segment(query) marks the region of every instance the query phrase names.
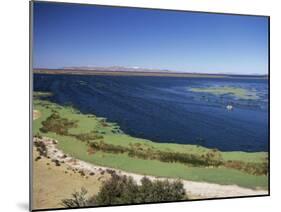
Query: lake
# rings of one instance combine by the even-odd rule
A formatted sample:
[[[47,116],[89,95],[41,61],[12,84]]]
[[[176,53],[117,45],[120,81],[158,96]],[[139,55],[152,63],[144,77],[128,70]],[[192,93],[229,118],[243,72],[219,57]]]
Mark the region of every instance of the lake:
[[[63,105],[72,105],[83,113],[91,113],[117,123],[125,133],[135,137],[149,139],[156,142],[166,143],[195,144],[224,151],[245,151],[249,152],[268,151],[268,79],[230,78],[195,78],[128,76],[99,76],[65,75],[34,74],[34,91],[52,92],[53,96],[47,98],[51,101]],[[236,96],[227,94],[216,94],[205,92],[195,92],[191,89],[206,89],[211,88],[221,88],[228,87],[247,90],[255,94],[257,98],[240,98]],[[231,105],[234,110],[227,110],[227,105]]]

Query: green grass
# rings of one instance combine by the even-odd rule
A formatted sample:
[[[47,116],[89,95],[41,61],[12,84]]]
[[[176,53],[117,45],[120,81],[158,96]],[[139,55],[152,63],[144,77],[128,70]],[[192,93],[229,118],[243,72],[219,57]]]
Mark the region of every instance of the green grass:
[[[115,168],[130,172],[149,175],[165,177],[178,178],[195,181],[199,181],[216,183],[221,184],[235,184],[243,187],[256,188],[258,187],[263,188],[267,187],[267,176],[256,176],[247,174],[233,169],[219,168],[209,168],[189,167],[185,165],[178,163],[167,163],[161,162],[157,160],[145,160],[136,158],[132,158],[124,154],[116,154],[97,152],[92,155],[86,154],[88,146],[84,143],[78,142],[72,138],[67,139],[61,138],[57,138],[61,140],[58,147],[62,149],[70,154],[74,157],[94,164]]]
[[[256,92],[251,90],[235,87],[225,86],[221,86],[223,87],[216,87],[198,88],[190,88],[189,90],[193,92],[210,93],[210,94],[219,95],[223,95],[228,94],[233,96],[239,99],[252,100],[258,99],[259,97]]]
[[[191,145],[186,145],[166,143],[156,143],[149,140],[135,138],[121,132],[113,133],[120,128],[114,123],[105,122],[106,126],[102,126],[103,118],[99,118],[93,115],[82,114],[71,107],[63,107],[47,101],[35,99],[34,102],[34,109],[39,110],[42,116],[33,121],[33,134],[39,133],[45,136],[53,138],[59,141],[58,148],[71,155],[82,160],[90,162],[99,165],[121,169],[130,172],[157,176],[170,177],[174,177],[189,180],[210,182],[222,184],[234,184],[245,187],[255,188],[259,187],[263,188],[267,188],[267,176],[255,176],[236,170],[228,168],[212,168],[192,167],[179,163],[167,163],[156,160],[147,160],[136,158],[132,158],[125,154],[116,154],[96,152],[92,155],[87,154],[88,145],[71,136],[64,136],[51,132],[45,133],[39,132],[42,126],[41,122],[45,120],[56,110],[61,116],[70,120],[77,120],[77,127],[69,129],[69,133],[73,134],[84,133],[88,133],[94,130],[100,132],[104,137],[104,142],[123,146],[128,146],[131,144],[138,143],[141,145],[159,150],[171,151],[187,153],[201,154],[210,150],[201,146]],[[241,152],[221,152],[224,160],[238,160],[246,162],[264,162],[268,154],[264,152],[251,153]]]

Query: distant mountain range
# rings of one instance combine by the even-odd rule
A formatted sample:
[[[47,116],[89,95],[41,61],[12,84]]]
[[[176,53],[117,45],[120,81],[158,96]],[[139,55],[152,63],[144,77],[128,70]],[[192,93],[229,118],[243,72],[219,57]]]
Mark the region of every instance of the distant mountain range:
[[[63,74],[73,74],[96,75],[104,75],[102,74],[111,75],[128,75],[159,76],[187,76],[189,77],[194,76],[198,76],[202,77],[206,76],[211,77],[249,77],[268,78],[268,74],[248,74],[226,73],[203,73],[195,72],[179,71],[164,69],[141,68],[136,66],[132,67],[118,66],[70,66],[68,67],[64,67],[55,69],[45,68],[34,68],[34,73],[40,73]]]
[[[73,71],[77,70],[83,71],[81,70],[94,71],[113,72],[135,72],[154,73],[171,73],[190,74],[199,74],[222,75],[238,75],[257,76],[267,76],[267,74],[260,74],[256,73],[248,74],[226,73],[206,73],[202,72],[202,73],[197,72],[179,71],[172,70],[166,69],[160,69],[144,68],[135,66],[131,67],[121,66],[72,66],[68,67],[63,67],[59,69],[66,70],[73,70]]]
[[[73,70],[90,70],[105,71],[114,72],[112,71],[121,72],[159,72],[166,72],[164,73],[171,72],[176,72],[174,71],[173,71],[165,69],[153,69],[149,68],[133,67],[115,66],[102,67],[98,66],[74,66],[70,67],[63,67],[62,69],[68,70],[66,69]]]

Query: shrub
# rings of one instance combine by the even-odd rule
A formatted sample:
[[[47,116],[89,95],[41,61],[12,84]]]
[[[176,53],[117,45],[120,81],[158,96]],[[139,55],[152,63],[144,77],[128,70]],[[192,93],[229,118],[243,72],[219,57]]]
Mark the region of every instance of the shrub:
[[[120,146],[121,145],[116,145],[108,144],[103,141],[99,141],[101,142],[92,142],[90,143],[90,147],[94,149],[94,150],[98,150],[110,153],[123,153],[128,152],[128,148]]]
[[[123,176],[113,175],[110,180],[106,181],[102,186],[99,193],[96,196],[92,197],[90,201],[92,205],[99,205],[126,204],[133,203],[136,198],[135,196],[137,192],[137,185],[132,179],[125,176]]]
[[[35,161],[37,161],[41,159],[41,156],[37,156],[35,159]]]
[[[141,184],[139,185],[134,181],[132,177],[120,176],[116,174],[112,174],[112,177],[108,180],[104,182],[98,194],[89,198],[86,198],[87,191],[82,188],[80,192],[76,192],[73,194],[71,199],[66,199],[62,200],[62,205],[66,207],[79,207],[84,206],[107,205],[129,204],[142,203],[154,202],[171,201],[175,201],[180,200],[187,199],[183,185],[180,181],[169,182],[168,180],[164,181],[158,181],[160,180],[152,181],[145,177],[141,179]]]
[[[60,164],[59,160],[55,159],[52,159],[52,162],[54,162],[56,166],[60,166]]]
[[[71,121],[65,118],[60,117],[60,115],[56,112],[54,113],[53,113],[44,121],[42,123],[43,126],[40,129],[41,132],[46,133],[50,131],[60,135],[68,135],[68,129],[72,128],[77,126],[77,121]]]
[[[103,136],[101,135],[97,135],[99,134],[95,131],[93,131],[89,133],[84,133],[72,135],[73,136],[79,140],[84,141],[89,141],[87,142],[94,140],[98,140],[103,139]]]
[[[38,132],[33,136],[38,138],[41,139],[42,139],[42,135]]]
[[[63,207],[73,208],[78,207],[82,207],[89,206],[89,204],[88,200],[86,196],[88,192],[85,188],[81,188],[81,191],[79,192],[75,192],[72,194],[72,198],[68,199],[65,199],[61,201],[61,205],[65,206]]]
[[[190,165],[197,166],[218,166],[222,164],[222,157],[219,151],[212,150],[201,156],[202,155],[184,153],[176,152],[160,151],[154,150],[150,148],[144,148],[139,144],[132,144],[128,147],[127,147],[105,143],[103,140],[99,142],[92,142],[88,145],[95,150],[102,151],[110,153],[127,153],[131,157],[135,157],[143,159],[156,159],[165,162],[177,162]]]
[[[40,156],[48,157],[47,156],[47,149],[45,144],[41,141],[35,141],[34,144],[36,148],[37,152],[38,151]]]
[[[230,168],[231,168],[246,172],[247,173],[255,175],[267,175],[268,173],[268,164],[265,162],[261,163],[249,162],[248,163],[240,161],[226,161],[224,164],[225,167]]]
[[[186,197],[185,191],[183,185],[180,181],[170,182],[168,180],[162,181],[157,180],[153,182],[149,179],[145,177],[141,179],[141,185],[137,185],[137,183],[130,177],[113,174],[110,180],[106,181],[103,185],[100,191],[96,196],[92,197],[90,201],[92,205],[108,205],[127,204],[144,203],[151,202],[172,201],[181,200]]]
[[[179,180],[171,182],[167,180],[161,181],[157,180],[153,182],[147,178],[145,176],[141,181],[141,185],[139,189],[139,195],[138,195],[140,202],[146,202],[146,203],[150,202],[154,202],[171,201],[181,200],[186,196],[185,191],[183,185]]]

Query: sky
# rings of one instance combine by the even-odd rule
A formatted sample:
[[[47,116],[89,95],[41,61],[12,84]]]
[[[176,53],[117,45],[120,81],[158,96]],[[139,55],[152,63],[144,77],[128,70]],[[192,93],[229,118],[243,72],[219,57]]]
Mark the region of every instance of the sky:
[[[33,50],[33,68],[57,68],[77,66],[120,66],[159,69],[166,69],[179,72],[215,73],[250,74],[268,74],[268,19],[264,17],[215,14],[144,9],[111,7],[88,5],[34,2]]]

